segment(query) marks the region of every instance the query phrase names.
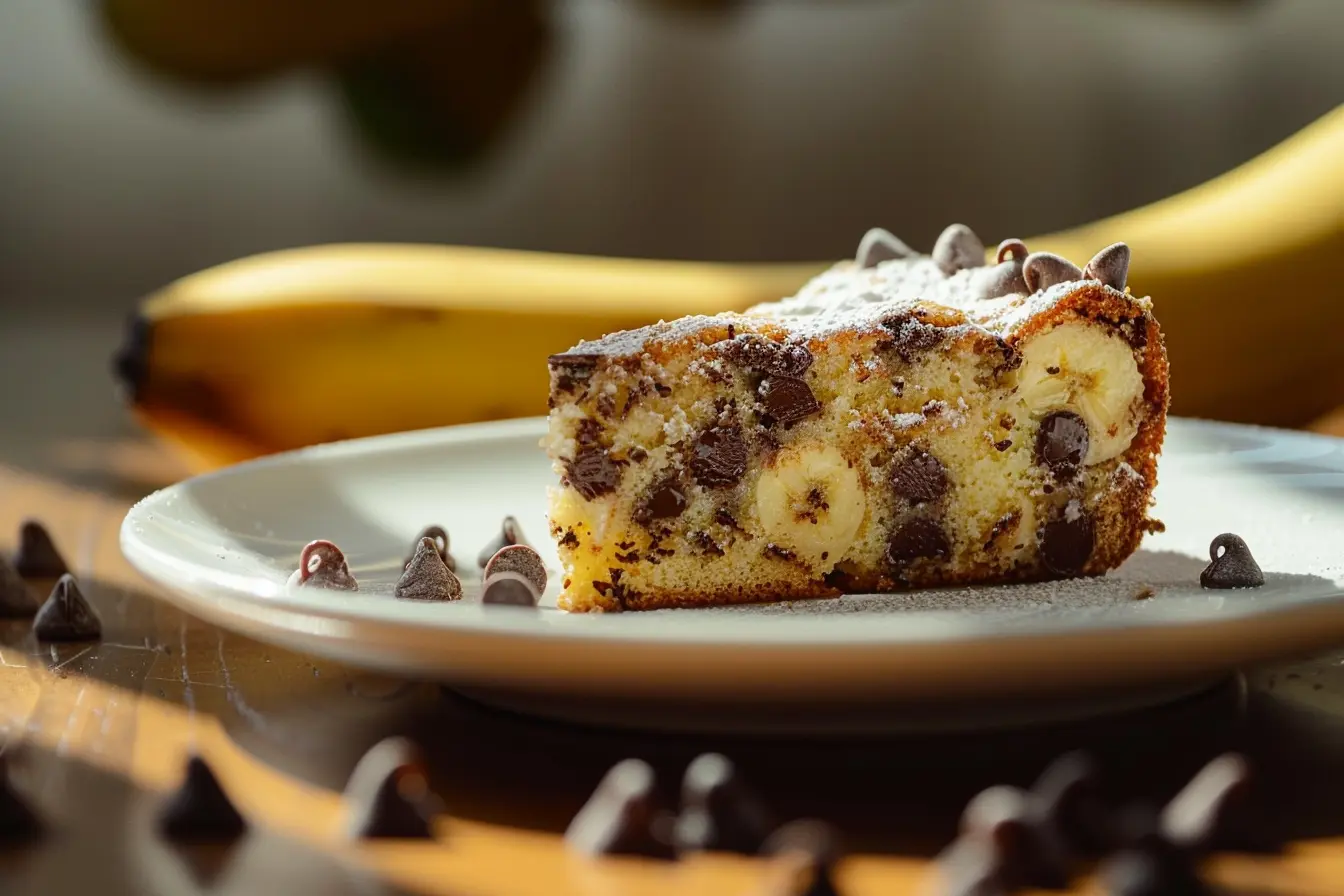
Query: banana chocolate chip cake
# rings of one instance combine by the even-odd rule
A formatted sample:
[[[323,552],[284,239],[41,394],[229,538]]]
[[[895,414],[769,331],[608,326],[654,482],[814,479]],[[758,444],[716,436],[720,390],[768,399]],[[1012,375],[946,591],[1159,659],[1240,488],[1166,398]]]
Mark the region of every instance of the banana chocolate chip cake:
[[[864,236],[856,260],[839,263],[789,298],[738,313],[691,317],[607,336],[550,357],[552,411],[546,446],[562,482],[551,492],[550,521],[565,569],[561,608],[578,611],[719,605],[957,584],[1028,581],[1102,573],[1122,562],[1159,523],[1148,518],[1168,404],[1168,362],[1150,301],[1126,292],[1129,250],[1123,243],[1104,248],[1082,269],[1053,253],[1030,253],[1020,240],[1003,241],[992,264],[971,230],[955,224],[942,234],[930,255],[919,255],[882,229]]]

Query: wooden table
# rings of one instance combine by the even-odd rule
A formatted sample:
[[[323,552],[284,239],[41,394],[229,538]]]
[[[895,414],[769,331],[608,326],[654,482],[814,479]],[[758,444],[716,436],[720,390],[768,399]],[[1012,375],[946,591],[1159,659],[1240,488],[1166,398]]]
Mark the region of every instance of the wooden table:
[[[488,711],[434,685],[383,678],[246,640],[185,615],[159,601],[119,554],[116,531],[126,509],[140,495],[181,475],[174,462],[122,420],[102,371],[118,331],[110,320],[80,326],[40,318],[0,333],[0,381],[7,383],[0,399],[0,547],[9,550],[20,519],[31,514],[45,519],[106,621],[101,644],[57,646],[36,645],[25,621],[0,624],[0,729],[17,786],[34,800],[53,831],[37,848],[0,854],[0,894],[43,894],[220,893],[418,893],[514,896],[653,894],[744,894],[758,892],[769,868],[758,860],[708,855],[673,864],[628,860],[593,862],[566,853],[558,836],[604,770],[626,755],[648,758],[671,790],[689,758],[709,748],[729,754],[783,819],[808,815],[830,819],[844,831],[851,854],[838,871],[842,892],[853,895],[917,893],[927,881],[928,858],[951,839],[964,800],[989,783],[1028,783],[1049,759],[1068,748],[1087,746],[1103,759],[1113,794],[1126,798],[1167,796],[1204,761],[1226,748],[1245,750],[1258,768],[1257,812],[1292,844],[1282,857],[1226,856],[1211,863],[1213,877],[1254,893],[1337,894],[1344,892],[1344,653],[1253,671],[1181,703],[1081,724],[997,734],[811,742],[712,737],[653,737],[579,729]],[[449,807],[434,844],[354,845],[342,838],[340,789],[365,748],[390,733],[408,733],[426,746],[433,781]],[[207,756],[254,829],[226,856],[181,854],[153,836],[150,820],[156,799],[175,785],[191,750]],[[1099,892],[1086,879],[1078,892]]]

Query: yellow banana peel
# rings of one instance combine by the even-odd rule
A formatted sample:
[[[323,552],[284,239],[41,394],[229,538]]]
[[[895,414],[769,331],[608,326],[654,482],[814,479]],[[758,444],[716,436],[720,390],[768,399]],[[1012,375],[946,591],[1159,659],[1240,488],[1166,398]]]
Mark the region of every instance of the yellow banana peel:
[[[432,245],[365,244],[321,246],[263,254],[202,271],[171,284],[144,302],[118,359],[118,371],[138,419],[183,450],[196,469],[346,437],[545,413],[547,391],[546,357],[585,338],[688,314],[738,310],[790,294],[830,262],[749,265],[618,259]],[[1344,112],[1342,106],[1273,149],[1213,181],[1148,206],[1063,232],[1029,238],[1027,246],[1082,262],[1108,244],[1123,240],[1132,248],[1131,291],[1152,296],[1171,354],[1174,413],[1285,425],[1299,424],[1339,402],[1344,375],[1337,360],[1336,332],[1344,313]]]

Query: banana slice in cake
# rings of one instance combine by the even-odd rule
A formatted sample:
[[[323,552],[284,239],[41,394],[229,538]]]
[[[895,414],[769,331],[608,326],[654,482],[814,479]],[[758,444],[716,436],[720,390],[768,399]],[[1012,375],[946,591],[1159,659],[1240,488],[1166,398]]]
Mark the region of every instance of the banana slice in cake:
[[[1134,412],[1144,395],[1144,382],[1130,345],[1111,331],[1091,323],[1068,322],[1032,339],[1023,348],[1021,365],[1017,373],[1018,395],[1028,415],[1037,420],[1054,411],[1069,410],[1078,413],[1087,424],[1089,445],[1084,465],[1092,465],[1115,458],[1128,449],[1138,429],[1138,416]]]
[[[838,449],[825,444],[817,446],[795,447],[781,451],[773,465],[763,469],[757,483],[755,504],[758,521],[770,542],[793,553],[810,566],[830,568],[844,557],[864,521],[866,510],[864,483],[852,465]]]

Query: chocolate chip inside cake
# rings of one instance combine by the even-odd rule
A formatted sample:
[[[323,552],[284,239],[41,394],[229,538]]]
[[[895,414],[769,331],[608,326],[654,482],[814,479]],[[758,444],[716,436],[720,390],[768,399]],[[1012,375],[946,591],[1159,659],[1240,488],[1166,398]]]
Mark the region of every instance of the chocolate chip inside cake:
[[[816,278],[796,296],[739,314],[693,317],[608,336],[551,357],[552,409],[547,447],[561,480],[551,499],[551,526],[566,571],[560,607],[572,610],[619,610],[777,600],[964,583],[1020,581],[1101,573],[1125,560],[1155,523],[1147,518],[1167,408],[1167,359],[1150,303],[1125,292],[1128,249],[1108,246],[1083,270],[1063,259],[1006,240],[992,265],[972,232],[956,224],[940,238],[932,256],[915,255],[883,233],[865,240],[862,262],[844,262]]]

